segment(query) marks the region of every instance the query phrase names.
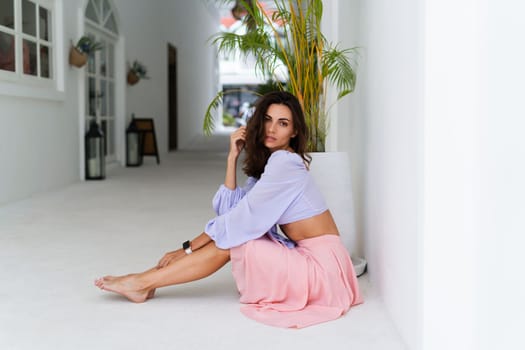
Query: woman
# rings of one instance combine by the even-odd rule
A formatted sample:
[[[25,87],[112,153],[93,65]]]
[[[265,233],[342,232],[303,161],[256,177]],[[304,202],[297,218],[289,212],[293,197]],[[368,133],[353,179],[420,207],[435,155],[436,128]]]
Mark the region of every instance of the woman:
[[[182,248],[165,254],[156,267],[142,273],[117,277],[107,276],[94,281],[99,288],[121,294],[135,302],[143,302],[154,295],[155,288],[198,280],[215,272],[231,260],[233,274],[240,294],[241,310],[247,316],[263,323],[275,326],[299,328],[338,318],[354,305],[362,302],[355,273],[348,253],[341,242],[338,230],[321,194],[314,183],[308,169],[311,158],[306,154],[306,127],[303,112],[296,97],[286,92],[271,92],[258,101],[254,114],[247,124],[231,134],[225,181],[213,198],[213,206],[218,216],[208,222],[203,233],[191,241],[185,241]],[[246,152],[243,170],[249,177],[244,188],[237,187],[236,174],[237,159],[244,148]],[[285,235],[278,234],[277,224]]]

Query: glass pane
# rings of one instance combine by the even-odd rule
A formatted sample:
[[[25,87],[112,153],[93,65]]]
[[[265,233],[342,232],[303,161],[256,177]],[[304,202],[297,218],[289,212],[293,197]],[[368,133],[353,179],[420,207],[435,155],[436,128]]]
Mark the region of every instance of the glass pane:
[[[85,146],[87,155],[86,164],[86,176],[93,178],[98,178],[104,174],[104,163],[101,158],[102,151],[100,148],[100,143],[98,138],[89,138]]]
[[[23,32],[32,36],[36,36],[36,5],[28,0],[22,0],[22,20]]]
[[[107,131],[107,122],[104,120],[102,120],[101,123],[101,129],[104,135],[104,155],[107,155],[108,145],[107,140],[108,142]]]
[[[85,93],[87,97],[85,100],[85,114],[86,116],[90,116],[90,100],[89,95],[90,97],[89,90],[90,92],[89,85],[90,81],[87,77],[85,80]]]
[[[107,146],[109,156],[114,154],[115,136],[115,124],[114,120],[108,120],[108,129]]]
[[[102,0],[102,18],[106,18],[106,17],[111,10],[110,6],[107,0]]]
[[[89,1],[86,11],[85,16],[89,19],[95,22],[98,22],[98,17],[93,5],[93,1]]]
[[[95,121],[95,118],[91,117],[87,117],[89,118],[86,118],[85,129],[83,129],[87,132],[88,131],[92,121]]]
[[[50,28],[51,24],[51,12],[46,9],[42,7],[39,7],[39,22],[40,38],[47,41],[51,41],[51,32]]]
[[[100,115],[102,116],[106,116],[107,114],[107,101],[106,84],[107,84],[106,80],[101,79],[100,84],[100,96],[99,94],[100,100],[100,107],[101,107],[100,111]]]
[[[102,11],[101,0],[92,0],[94,6],[98,15],[98,23],[99,21],[99,24],[102,19],[102,15],[101,17]]]
[[[108,82],[108,115],[112,117],[116,116],[115,115],[114,100],[114,83],[112,82]]]
[[[116,21],[113,14],[111,14],[111,15],[108,19],[105,24],[105,28],[112,32],[116,34],[118,34],[117,25],[116,26]]]
[[[102,49],[100,51],[100,66],[99,64],[100,73],[102,76],[106,76],[106,47],[107,43],[103,41],[102,40],[102,45],[103,45]]]
[[[96,102],[97,102],[95,78],[90,77],[89,80],[88,94],[89,98],[89,106],[88,115],[93,116],[97,115],[96,114]]]
[[[96,73],[96,52],[91,52],[88,57],[88,72],[93,74]]]
[[[0,13],[2,14],[0,17],[0,25],[2,25],[10,28],[14,28],[14,0],[0,0]]]
[[[6,33],[0,32],[0,69],[15,72],[15,45],[14,36]]]
[[[23,40],[23,53],[24,51],[23,60],[24,74],[37,75],[37,47],[36,43],[27,40]]]
[[[114,45],[108,42],[107,45],[108,55],[107,68],[108,72],[108,76],[112,78],[114,77]]]
[[[50,53],[50,49],[48,46],[42,45],[40,47],[40,76],[46,78],[50,78],[51,76],[51,69],[50,64],[51,60]]]

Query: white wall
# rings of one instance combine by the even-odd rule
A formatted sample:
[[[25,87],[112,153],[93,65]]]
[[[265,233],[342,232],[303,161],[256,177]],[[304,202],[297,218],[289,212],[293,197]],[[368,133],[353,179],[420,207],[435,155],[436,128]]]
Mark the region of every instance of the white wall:
[[[349,157],[352,176],[352,189],[354,216],[356,236],[356,246],[354,251],[361,257],[365,255],[363,227],[363,194],[364,168],[363,158],[364,154],[362,124],[363,120],[360,116],[360,102],[362,87],[362,64],[364,60],[362,42],[360,36],[360,0],[330,1],[325,0],[323,17],[325,25],[323,31],[329,40],[340,48],[358,48],[354,57],[357,76],[357,83],[355,91],[337,102],[330,108],[330,130],[327,140],[327,150],[347,152]]]
[[[419,332],[421,293],[420,253],[421,249],[422,186],[423,76],[422,66],[423,58],[421,3],[416,0],[403,0],[395,2],[380,0],[361,2],[360,17],[360,43],[362,54],[359,81],[358,119],[354,124],[357,130],[350,130],[350,135],[360,135],[361,148],[364,152],[360,163],[362,174],[359,185],[363,194],[358,198],[363,209],[362,226],[364,234],[366,258],[369,264],[370,278],[381,294],[386,307],[404,340],[410,349],[419,349],[421,341]]]
[[[55,101],[35,100],[30,103],[24,98],[0,96],[1,118],[3,126],[0,130],[0,156],[1,160],[0,181],[0,204],[12,199],[28,196],[37,191],[44,191],[59,187],[78,179],[78,167],[77,163],[78,143],[75,137],[77,133],[77,124],[73,115],[69,114],[63,101]]]
[[[525,347],[522,331],[525,320],[525,283],[521,277],[525,259],[523,252],[525,225],[523,199],[525,195],[525,143],[522,135],[525,128],[522,84],[525,77],[525,50],[522,45],[517,45],[525,31],[525,24],[521,18],[525,8],[523,3],[512,1],[476,1],[428,0],[426,8],[426,55],[425,171],[424,286],[424,349],[512,349]]]
[[[162,25],[158,18],[166,11],[159,2],[148,2],[137,0],[113,0],[120,19],[120,34],[125,38],[125,61],[130,64],[135,60],[141,61],[147,68],[149,79],[140,80],[136,85],[131,86],[126,84],[126,128],[133,112],[137,118],[154,118],[157,143],[161,156],[167,151],[167,51],[165,38],[162,34]]]
[[[363,1],[324,0],[324,32],[331,41],[339,43],[341,48],[359,47],[357,86],[355,92],[342,100],[333,108],[331,131],[327,144],[327,150],[347,151],[351,160],[353,190],[358,249],[367,258],[370,279],[381,295],[389,314],[409,349],[420,349],[422,341],[420,323],[422,319],[422,276],[421,272],[423,176],[423,77],[422,6],[418,0],[403,0],[394,3],[382,0]]]
[[[525,76],[525,46],[516,43],[523,42],[525,3],[510,0],[481,2],[479,18],[484,24],[480,33],[481,43],[480,66],[482,86],[480,97],[480,134],[481,214],[478,250],[477,287],[480,292],[477,298],[478,338],[479,349],[485,350],[497,348],[525,348],[522,329],[525,322],[525,281],[522,277],[525,258],[523,251],[525,244],[525,204],[525,143],[523,135],[525,130],[525,105],[523,96]]]
[[[364,193],[357,195],[358,205],[362,205],[362,226],[371,279],[381,294],[391,318],[410,349],[473,349],[522,348],[521,332],[525,311],[525,284],[522,279],[525,207],[522,203],[525,193],[525,143],[523,139],[525,109],[522,96],[522,83],[525,78],[525,49],[519,44],[525,25],[520,17],[525,5],[510,0],[501,1],[405,0],[394,3],[382,0],[360,1],[359,45],[363,47],[355,116],[350,128],[342,127],[346,121],[339,120],[338,145],[354,153],[353,148],[364,147],[362,162],[354,154],[354,180]],[[358,139],[345,141],[341,138],[356,134]],[[352,16],[346,11],[341,11],[340,20]],[[340,0],[340,7],[351,5]]]
[[[218,12],[213,12],[209,5],[205,5],[203,1],[169,1],[162,17],[164,25],[163,29],[167,38],[178,49],[178,67],[179,143],[179,149],[192,149],[194,140],[202,139],[202,125],[206,108],[216,93],[218,75],[216,54],[215,50],[208,41],[212,34],[217,33],[219,21]]]
[[[424,155],[425,161],[423,247],[423,336],[425,349],[479,349],[475,343],[476,303],[477,244],[480,232],[479,191],[480,149],[479,145],[480,87],[483,71],[480,66],[480,45],[481,41],[477,2],[459,2],[447,0],[427,0],[425,13],[425,100]]]
[[[525,206],[522,201],[525,196],[525,142],[523,136],[525,128],[525,106],[523,102],[523,82],[525,78],[525,47],[516,43],[521,42],[525,28],[525,22],[521,19],[525,9],[525,3],[509,0],[487,0],[471,4],[472,26],[476,29],[475,48],[471,53],[475,58],[477,89],[473,89],[476,93],[475,123],[478,132],[475,141],[478,157],[469,178],[476,180],[476,188],[474,220],[477,224],[469,242],[463,247],[474,251],[473,276],[463,288],[474,292],[472,316],[475,320],[473,330],[472,348],[484,350],[499,348],[504,349],[524,349],[523,328],[525,321],[525,282],[522,277],[525,264],[525,254],[523,254],[525,225]]]

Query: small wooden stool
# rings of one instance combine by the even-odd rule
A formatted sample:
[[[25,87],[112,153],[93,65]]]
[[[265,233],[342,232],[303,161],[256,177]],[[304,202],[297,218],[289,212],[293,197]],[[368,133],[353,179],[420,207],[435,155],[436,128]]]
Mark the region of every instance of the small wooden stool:
[[[156,156],[157,164],[159,164],[160,160],[157,145],[153,119],[149,118],[134,118],[135,125],[141,134],[142,136],[142,156]]]

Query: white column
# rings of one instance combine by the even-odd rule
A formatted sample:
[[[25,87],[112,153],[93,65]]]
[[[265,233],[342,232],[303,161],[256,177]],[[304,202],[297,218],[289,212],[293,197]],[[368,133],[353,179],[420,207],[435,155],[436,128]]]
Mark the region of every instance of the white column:
[[[477,235],[479,231],[479,172],[480,166],[478,118],[479,114],[480,38],[477,1],[428,0],[425,9],[425,61],[425,101],[424,116],[423,220],[422,224],[423,240],[422,265],[423,287],[423,346],[424,350],[459,349],[475,349],[476,311]]]

